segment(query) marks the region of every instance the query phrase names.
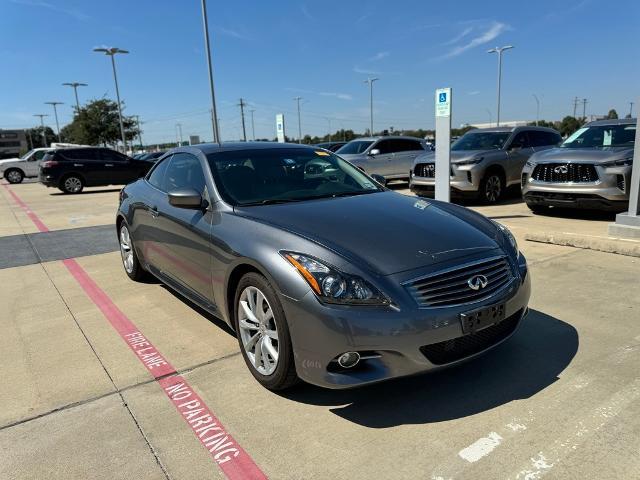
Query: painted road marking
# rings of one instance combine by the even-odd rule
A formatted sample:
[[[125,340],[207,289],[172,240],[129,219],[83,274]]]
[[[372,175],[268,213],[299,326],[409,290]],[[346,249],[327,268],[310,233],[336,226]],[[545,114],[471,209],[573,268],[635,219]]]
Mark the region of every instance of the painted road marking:
[[[471,463],[476,462],[490,453],[501,444],[503,437],[495,432],[491,432],[488,436],[479,439],[469,446],[461,450],[458,455],[465,460]]]
[[[183,377],[176,374],[176,370],[151,342],[141,333],[135,325],[113,302],[108,296],[93,280],[75,259],[66,259],[63,263],[90,299],[94,303],[136,356],[158,382],[166,396],[170,399],[189,427],[229,480],[254,479],[263,479],[267,478],[249,455],[235,440],[205,403]],[[4,185],[18,205],[23,209],[41,232],[49,232],[48,228],[8,186]]]

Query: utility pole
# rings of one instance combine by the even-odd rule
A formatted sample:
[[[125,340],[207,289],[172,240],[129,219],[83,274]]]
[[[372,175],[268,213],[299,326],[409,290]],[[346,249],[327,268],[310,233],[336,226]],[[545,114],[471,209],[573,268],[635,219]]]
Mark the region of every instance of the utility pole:
[[[32,116],[40,117],[41,126],[42,132],[43,145],[46,149],[47,145],[48,147],[46,139],[45,128],[43,120],[43,118],[48,116],[50,115],[44,114],[35,114]]]
[[[65,86],[69,86],[73,88],[74,90],[76,105],[76,113],[79,113],[80,107],[78,97],[77,88],[80,86],[86,86],[88,85],[84,83],[74,82],[70,82],[68,83],[64,83],[61,85]]]
[[[487,53],[498,53],[498,73],[497,96],[497,115],[496,126],[500,126],[500,116],[501,94],[501,87],[502,65],[502,56],[503,52],[514,47],[510,45],[500,47],[496,47],[487,51]]]
[[[141,136],[141,124],[139,119],[139,115],[135,115],[138,133],[138,136],[140,144],[140,149],[143,150],[144,150],[142,137]]]
[[[634,102],[629,102],[630,105],[629,118],[632,118],[633,108]]]
[[[50,101],[52,102],[43,102],[46,104],[51,105],[53,106],[56,123],[57,131],[58,142],[61,142],[60,130],[57,112],[57,105],[61,105],[64,103],[55,101]]]
[[[574,98],[573,105],[573,117],[576,118],[577,110],[577,106],[579,102],[579,100],[577,96]]]
[[[182,136],[182,126],[180,122],[176,123],[176,138],[178,146],[182,146],[183,137]]]
[[[373,78],[369,77],[368,79],[363,82],[369,84],[370,96],[370,136],[374,136],[373,129],[373,83],[378,80],[380,79],[378,78]]]
[[[209,83],[210,87],[212,119],[213,128],[214,142],[221,143],[215,97],[214,87],[213,72],[211,54],[210,45],[208,24],[206,4],[206,0],[201,0],[202,15],[203,21],[203,26],[205,42],[208,70]]]
[[[301,124],[300,102],[300,100],[303,98],[299,96],[298,97],[294,97],[294,99],[297,103],[298,124],[298,132],[299,130],[298,143],[300,144],[302,143]]]
[[[492,127],[492,115],[491,111],[487,108],[488,109],[485,109],[488,114],[489,118],[489,127]]]
[[[540,103],[538,98],[536,94],[532,94],[536,102],[536,126],[538,126],[539,122]]]
[[[246,102],[244,102],[243,98],[240,98],[238,106],[240,107],[242,124],[243,140],[245,142],[247,141],[246,134],[245,122],[244,111],[244,107],[246,106]]]
[[[251,120],[252,134],[252,138],[254,142],[256,139],[255,134],[254,115],[255,109],[251,109],[250,111],[251,115]]]
[[[25,131],[28,137],[29,143],[29,150],[33,149],[34,148],[33,144],[33,140],[31,134],[31,129],[26,129]]]
[[[586,119],[586,105],[588,102],[586,98],[585,97],[582,101],[583,105],[583,113],[582,118],[585,119]]]

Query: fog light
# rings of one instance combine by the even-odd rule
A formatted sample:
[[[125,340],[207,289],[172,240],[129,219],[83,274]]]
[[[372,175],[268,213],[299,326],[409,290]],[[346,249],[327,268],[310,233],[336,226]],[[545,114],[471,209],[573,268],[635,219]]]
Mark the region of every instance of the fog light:
[[[340,366],[344,368],[351,368],[355,366],[359,363],[360,359],[359,353],[355,352],[346,352],[339,356],[337,361]]]

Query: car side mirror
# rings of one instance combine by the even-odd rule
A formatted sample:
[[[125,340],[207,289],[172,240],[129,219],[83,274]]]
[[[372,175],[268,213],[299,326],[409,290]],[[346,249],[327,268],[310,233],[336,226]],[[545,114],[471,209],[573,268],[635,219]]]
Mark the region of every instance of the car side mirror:
[[[522,149],[523,148],[519,145],[512,145],[506,150],[509,152],[516,152]]]
[[[187,188],[188,189],[183,189],[173,190],[168,193],[168,200],[171,205],[179,208],[192,209],[200,209],[203,205],[203,200],[202,195],[195,190]]]
[[[386,186],[386,180],[384,176],[377,174],[370,174],[371,178],[376,181],[376,182],[382,186]]]
[[[376,148],[372,149],[371,149],[368,154],[370,156],[374,156],[380,154],[380,150]]]

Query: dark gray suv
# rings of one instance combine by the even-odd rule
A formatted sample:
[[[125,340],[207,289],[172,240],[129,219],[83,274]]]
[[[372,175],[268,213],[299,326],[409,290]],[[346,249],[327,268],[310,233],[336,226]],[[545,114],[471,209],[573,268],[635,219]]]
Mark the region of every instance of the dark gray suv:
[[[536,154],[530,158],[522,172],[522,190],[524,198],[531,211],[545,211],[549,206],[621,211],[627,209],[629,198],[628,187],[630,183],[636,131],[636,119],[598,120],[585,125],[564,141],[560,147]]]
[[[560,143],[561,135],[551,128],[528,127],[500,127],[484,129],[475,129],[468,132],[453,144],[451,150],[451,166],[450,179],[453,194],[475,196],[488,203],[494,203],[500,200],[506,188],[520,183],[522,169],[530,156],[536,152],[550,148]],[[433,194],[435,185],[435,153],[431,152],[417,157],[410,175],[410,189],[419,196]]]

